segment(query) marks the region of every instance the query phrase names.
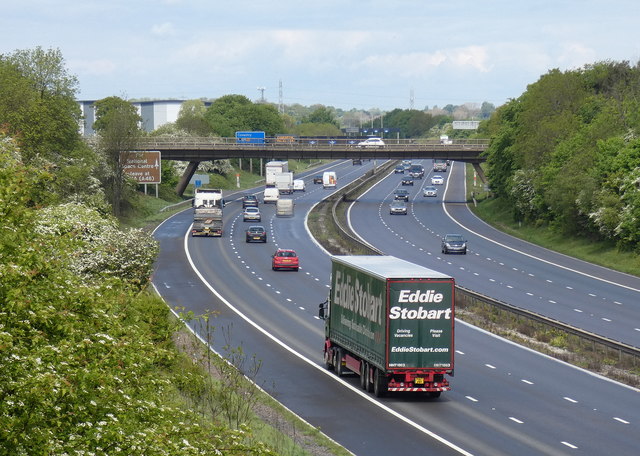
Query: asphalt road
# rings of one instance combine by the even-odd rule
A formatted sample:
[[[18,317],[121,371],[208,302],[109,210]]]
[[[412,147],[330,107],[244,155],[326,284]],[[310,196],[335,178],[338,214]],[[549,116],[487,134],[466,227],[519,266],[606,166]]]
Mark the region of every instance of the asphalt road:
[[[262,363],[255,380],[278,400],[357,455],[418,454],[538,455],[543,454],[636,454],[639,442],[640,404],[638,391],[587,373],[458,322],[456,330],[456,364],[451,391],[434,400],[414,395],[393,395],[379,400],[359,389],[356,375],[339,378],[324,369],[322,361],[323,322],[317,318],[317,305],[327,297],[331,261],[325,252],[310,238],[303,223],[305,215],[315,202],[331,191],[313,185],[307,177],[307,192],[295,194],[297,212],[293,218],[276,218],[274,207],[262,205],[263,225],[269,229],[267,244],[246,244],[243,231],[249,223],[242,222],[240,202],[233,202],[225,208],[225,234],[223,238],[192,238],[186,235],[192,218],[190,209],[168,220],[154,233],[162,246],[153,282],[170,307],[193,311],[197,315],[217,313],[210,330],[197,323],[191,323],[221,353],[226,345],[240,346],[249,357],[242,368],[249,370],[251,356]],[[413,215],[385,217],[386,205],[373,191],[385,191],[383,182],[359,203],[369,204],[369,209],[354,217],[367,226],[357,228],[371,243],[383,243],[388,254],[405,254],[405,246],[420,245],[426,258],[438,255],[430,247],[437,236],[425,230],[412,240],[413,233],[397,234],[405,226],[421,226]],[[300,271],[271,271],[270,257],[276,247],[295,248],[301,259]],[[458,261],[483,258],[472,241],[470,255],[436,261],[435,266],[449,266],[455,277],[468,276]],[[358,167],[345,162],[334,165],[340,185],[362,174],[370,163]],[[442,209],[429,215],[430,223],[443,216]]]
[[[477,218],[463,202],[465,193],[463,164],[455,162],[448,172],[440,173],[445,179],[445,185],[440,186],[437,198],[422,196],[422,186],[430,184],[431,172],[413,186],[403,186],[411,192],[408,216],[389,215],[388,206],[394,189],[400,186],[400,175],[391,174],[358,200],[349,211],[352,227],[368,242],[382,251],[454,276],[458,285],[612,339],[640,347],[640,278],[617,272],[559,254],[509,236],[492,228]],[[441,254],[440,239],[445,233],[461,233],[468,239],[468,255]],[[425,169],[431,170],[431,161],[424,160]]]

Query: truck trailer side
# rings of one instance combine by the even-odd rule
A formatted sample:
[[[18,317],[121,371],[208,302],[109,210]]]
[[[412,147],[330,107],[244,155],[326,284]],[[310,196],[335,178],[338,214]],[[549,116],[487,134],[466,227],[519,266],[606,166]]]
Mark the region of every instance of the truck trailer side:
[[[433,397],[439,397],[442,391],[451,390],[446,376],[454,376],[454,278],[392,256],[333,256],[330,298],[320,307],[320,317],[325,320],[324,358],[326,367],[333,370],[340,376],[348,372],[359,374],[361,387],[381,397],[388,392],[423,392]]]

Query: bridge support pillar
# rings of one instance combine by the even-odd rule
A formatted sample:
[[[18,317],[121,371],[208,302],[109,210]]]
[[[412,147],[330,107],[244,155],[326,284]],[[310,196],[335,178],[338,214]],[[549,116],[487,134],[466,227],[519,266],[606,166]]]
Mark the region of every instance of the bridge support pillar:
[[[487,183],[486,177],[483,170],[482,169],[479,162],[472,162],[473,167],[477,174],[480,178],[484,185],[485,184]]]
[[[176,187],[176,193],[180,196],[182,196],[186,187],[191,179],[195,173],[201,161],[190,161],[184,173]]]

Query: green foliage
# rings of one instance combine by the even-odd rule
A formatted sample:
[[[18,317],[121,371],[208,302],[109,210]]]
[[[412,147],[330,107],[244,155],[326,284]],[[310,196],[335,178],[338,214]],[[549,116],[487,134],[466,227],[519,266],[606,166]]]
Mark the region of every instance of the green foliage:
[[[254,104],[247,97],[240,95],[227,95],[219,98],[207,108],[204,117],[214,134],[224,137],[234,137],[236,131],[264,131],[267,136],[273,136],[284,131],[284,122],[277,110],[273,105],[265,104]]]
[[[250,430],[243,423],[233,430],[185,408],[181,386],[191,383],[196,372],[177,369],[178,353],[172,345],[176,327],[163,300],[140,291],[146,284],[156,250],[155,242],[138,231],[119,231],[114,219],[101,217],[96,211],[77,204],[37,208],[30,204],[46,171],[22,163],[20,153],[14,141],[3,137],[0,142],[0,311],[0,444],[3,454],[20,455],[43,454],[151,455],[238,454],[272,455],[272,451],[252,437]]]
[[[337,128],[339,128],[339,124],[332,110],[324,106],[321,106],[316,108],[313,112],[303,118],[302,123],[309,123],[326,124],[333,125]]]
[[[511,101],[497,110],[489,121],[483,123],[481,132],[491,134],[492,142],[487,154],[488,177],[495,195],[510,201],[515,219],[549,223],[563,232],[614,241],[622,248],[640,251],[640,228],[637,222],[637,185],[634,172],[640,168],[640,147],[636,138],[640,125],[640,68],[626,63],[601,62],[578,70],[563,72],[554,69],[531,85],[519,99]]]
[[[100,178],[106,191],[106,195],[113,208],[114,215],[119,216],[122,211],[123,204],[127,204],[127,191],[132,191],[135,187],[132,182],[128,182],[124,170],[124,165],[129,154],[136,149],[138,141],[142,134],[139,124],[142,120],[135,107],[129,102],[118,97],[112,96],[95,102],[95,117],[94,128],[99,136],[98,146],[105,163]]]
[[[205,119],[206,107],[202,100],[187,100],[182,105],[176,121],[176,126],[180,129],[196,136],[206,136],[210,134],[211,130],[210,126]]]
[[[80,146],[78,127],[80,119],[80,110],[75,98],[77,87],[77,79],[69,75],[64,67],[64,60],[59,50],[46,50],[38,47],[32,50],[19,50],[6,56],[0,56],[0,124],[6,133],[17,139],[23,148],[23,160],[30,161],[38,157],[55,163],[58,157]]]

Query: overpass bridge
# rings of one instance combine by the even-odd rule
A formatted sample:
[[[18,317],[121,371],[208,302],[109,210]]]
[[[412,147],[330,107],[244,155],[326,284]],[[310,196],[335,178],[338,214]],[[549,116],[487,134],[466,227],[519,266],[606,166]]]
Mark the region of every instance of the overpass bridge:
[[[489,139],[477,139],[451,140],[444,144],[437,140],[403,140],[385,139],[385,147],[358,147],[358,139],[346,138],[311,138],[297,139],[267,138],[262,142],[251,143],[247,142],[239,143],[236,138],[191,138],[142,138],[137,146],[138,151],[160,151],[162,159],[184,161],[190,162],[176,189],[181,195],[197,169],[200,162],[205,161],[235,158],[255,158],[269,160],[308,159],[378,159],[382,160],[443,159],[467,162],[473,165],[481,179],[485,182],[484,173],[478,164],[485,160],[482,153],[488,149]]]

